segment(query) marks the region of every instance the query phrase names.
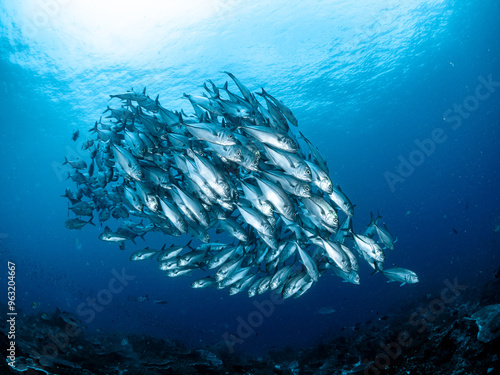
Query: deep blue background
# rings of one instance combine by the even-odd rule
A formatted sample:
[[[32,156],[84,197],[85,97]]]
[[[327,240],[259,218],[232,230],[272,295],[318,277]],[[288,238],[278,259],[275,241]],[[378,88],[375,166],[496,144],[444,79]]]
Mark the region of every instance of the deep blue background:
[[[395,283],[387,284],[381,275],[370,277],[371,268],[362,263],[361,286],[346,284],[328,273],[304,296],[277,306],[274,312],[241,347],[248,351],[312,343],[322,334],[392,310],[418,296],[437,291],[445,278],[457,277],[466,284],[488,279],[499,262],[500,234],[493,231],[500,215],[499,87],[455,130],[443,118],[445,112],[474,94],[480,76],[500,82],[500,4],[496,1],[408,1],[405,6],[389,2],[362,1],[354,7],[350,2],[313,1],[308,3],[215,1],[209,17],[193,20],[172,30],[157,21],[130,25],[131,31],[118,24],[114,35],[112,16],[99,20],[74,18],[80,2],[65,1],[36,32],[25,27],[43,9],[35,2],[22,5],[7,1],[2,6],[0,52],[0,221],[2,259],[17,262],[17,304],[27,313],[60,309],[75,312],[78,305],[108,286],[112,269],[125,269],[136,278],[88,325],[91,333],[97,328],[125,333],[136,332],[182,338],[198,346],[222,340],[223,332],[236,332],[238,316],[244,319],[256,309],[252,302],[268,299],[268,294],[249,300],[245,293],[230,298],[226,291],[190,289],[194,276],[166,279],[153,263],[128,262],[129,252],[147,245],[127,246],[126,253],[97,239],[101,228],[87,226],[81,231],[68,231],[63,224],[67,217],[67,201],[59,197],[70,184],[63,180],[62,160],[79,153],[81,144],[70,141],[72,131],[79,129],[84,141],[88,129],[107,106],[107,94],[147,86],[152,97],[159,93],[162,104],[170,109],[189,108],[181,98],[182,92],[199,93],[205,78],[222,85],[226,77],[221,71],[230,70],[254,92],[262,86],[291,107],[299,121],[300,129],[325,155],[334,179],[356,204],[355,229],[361,231],[369,221],[369,212],[379,209],[392,233],[399,238],[394,251],[387,254],[387,265],[396,264],[417,271],[421,283],[400,287]],[[396,171],[399,156],[406,158],[416,149],[415,140],[429,138],[435,128],[443,128],[447,138],[403,183],[398,183],[392,192],[383,174]],[[146,237],[149,247],[188,242],[155,234]],[[168,305],[136,302],[132,299],[147,294],[152,299],[168,299]],[[317,315],[321,307],[334,307],[335,314]],[[41,310],[31,310],[31,303],[38,302]]]

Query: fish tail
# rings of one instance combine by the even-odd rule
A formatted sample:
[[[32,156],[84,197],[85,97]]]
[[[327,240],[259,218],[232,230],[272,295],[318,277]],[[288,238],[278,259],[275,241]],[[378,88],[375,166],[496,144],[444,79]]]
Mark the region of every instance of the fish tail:
[[[95,226],[95,224],[93,222],[93,217],[94,219],[93,215],[92,215],[87,223],[92,225]],[[102,222],[101,225],[102,227]]]
[[[270,96],[268,94],[262,86],[261,88],[262,92],[260,93],[256,92],[256,94],[262,97],[265,97]]]
[[[372,275],[379,273],[383,273],[383,272],[379,267],[376,261],[373,262],[375,269],[371,274]]]
[[[91,132],[96,132],[98,130],[97,125],[98,127],[98,122],[96,121],[94,125],[94,127],[93,127],[88,131]],[[108,108],[109,110],[109,107]]]
[[[65,157],[65,162],[61,165],[65,165],[69,163],[69,162],[66,156]]]
[[[198,269],[200,269],[206,272],[208,271],[206,267],[203,263],[199,263],[199,262],[195,264],[200,268]]]

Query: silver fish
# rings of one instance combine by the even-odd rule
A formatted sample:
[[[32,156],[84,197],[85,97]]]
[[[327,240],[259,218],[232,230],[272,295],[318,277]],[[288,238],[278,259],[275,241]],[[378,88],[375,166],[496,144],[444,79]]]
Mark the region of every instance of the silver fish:
[[[180,232],[185,234],[188,230],[187,224],[184,218],[174,204],[163,198],[160,198],[160,204],[165,215]]]
[[[115,159],[117,163],[126,174],[131,178],[140,182],[143,177],[143,173],[139,164],[135,158],[130,152],[123,148],[117,145],[113,144],[112,149]]]
[[[84,221],[77,218],[65,220],[65,226],[69,229],[80,229],[84,227],[85,225],[90,224],[95,226],[95,225],[92,221],[93,217],[92,217],[88,220],[90,221]]]
[[[207,276],[207,277],[193,281],[194,282],[190,285],[194,288],[205,288],[210,286],[215,285],[216,281],[215,279],[209,276]]]
[[[244,205],[240,203],[237,206],[240,212],[242,217],[247,223],[253,227],[259,232],[267,236],[272,237],[274,233],[272,226],[269,223],[264,215],[258,211],[254,209],[249,206]]]
[[[213,143],[224,146],[230,146],[236,144],[233,134],[225,128],[213,124],[207,123],[194,123],[192,124],[185,124],[186,128],[192,135],[201,140]]]
[[[287,135],[287,134],[277,130],[266,127],[261,126],[257,126],[247,127],[242,126],[238,128],[249,134],[256,139],[261,142],[277,149],[292,153],[296,153],[298,149],[297,145],[294,140]]]
[[[65,156],[65,162],[61,165],[65,165],[68,164],[75,169],[86,169],[87,167],[87,163],[83,160],[79,160],[69,161]]]
[[[380,240],[384,245],[387,249],[394,250],[394,245],[397,240],[397,238],[395,239],[389,231],[385,225],[382,227],[375,223],[374,226],[376,230],[378,236]]]
[[[330,198],[336,205],[338,207],[347,215],[352,217],[354,214],[354,207],[347,196],[343,192],[338,185],[333,187],[333,191],[329,196]]]
[[[335,210],[321,197],[313,194],[310,198],[302,198],[301,202],[302,201],[306,207],[308,211],[318,219],[324,226],[328,231],[333,232],[337,229],[338,225],[338,216]]]
[[[302,262],[306,268],[307,272],[311,278],[314,282],[317,282],[319,278],[319,274],[317,266],[315,262],[307,252],[303,250],[301,246],[297,243],[296,242],[296,247],[299,253]]]
[[[263,146],[269,159],[286,173],[299,179],[306,182],[312,182],[311,171],[307,164],[300,157],[294,154],[283,151],[278,151],[270,147],[263,144]]]
[[[262,92],[260,95],[268,98],[276,105],[291,124],[295,126],[298,126],[298,122],[297,120],[289,108],[284,105],[281,101],[268,94],[263,88],[261,88]]]
[[[147,247],[143,250],[137,251],[131,254],[130,259],[132,261],[138,261],[147,260],[152,258],[159,252],[156,250],[152,250]]]
[[[294,221],[295,215],[295,208],[292,202],[284,190],[278,185],[272,182],[260,179],[255,177],[259,187],[265,197],[276,209],[279,213],[289,220]]]
[[[287,193],[292,194],[296,196],[303,197],[307,198],[311,196],[311,187],[306,183],[300,180],[289,175],[286,175],[277,171],[268,170],[270,171],[262,171],[262,175],[268,180],[275,183],[280,185]]]
[[[407,283],[411,284],[414,283],[418,283],[419,281],[418,277],[416,273],[410,270],[404,268],[398,267],[383,270],[378,267],[375,270],[385,275],[389,280],[388,282],[394,281],[397,282],[401,282],[401,286]]]
[[[309,167],[311,171],[312,175],[312,181],[314,185],[315,185],[325,193],[329,194],[333,192],[333,185],[331,180],[327,173],[318,166],[310,161],[306,161],[306,163]]]

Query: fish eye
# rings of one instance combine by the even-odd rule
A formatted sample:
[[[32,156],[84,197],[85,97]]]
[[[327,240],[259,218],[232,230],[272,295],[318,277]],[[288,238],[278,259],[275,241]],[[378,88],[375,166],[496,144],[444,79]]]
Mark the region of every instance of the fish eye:
[[[308,174],[312,174],[311,173],[310,169],[306,169],[306,173]]]

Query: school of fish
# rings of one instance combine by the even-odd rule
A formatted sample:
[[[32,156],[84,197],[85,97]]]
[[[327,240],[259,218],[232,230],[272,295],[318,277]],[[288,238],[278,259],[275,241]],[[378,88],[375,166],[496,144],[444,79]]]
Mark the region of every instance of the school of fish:
[[[263,89],[260,93],[252,93],[231,73],[225,72],[235,84],[240,93],[231,92],[227,82],[220,88],[208,79],[203,96],[183,94],[195,111],[189,114],[169,110],[143,92],[130,91],[111,96],[106,118],[99,121],[90,129],[91,136],[82,146],[90,153],[90,164],[83,160],[65,160],[72,170],[67,177],[76,183],[76,192],[68,188],[63,196],[69,199],[75,217],[64,222],[68,229],[80,229],[92,222],[96,214],[102,225],[109,220],[119,224],[114,231],[107,224],[98,237],[103,241],[117,243],[123,250],[126,243],[153,231],[159,231],[170,236],[193,236],[185,246],[165,246],[158,250],[147,248],[131,253],[130,261],[157,260],[157,267],[169,277],[184,276],[201,269],[211,275],[195,280],[191,286],[195,288],[213,287],[228,288],[231,295],[246,290],[250,297],[273,289],[284,298],[302,296],[328,269],[349,283],[360,284],[358,258],[363,259],[378,273],[382,273],[391,281],[415,284],[419,280],[415,272],[402,268],[384,269],[385,249],[393,250],[396,240],[384,225],[379,224],[380,216],[374,217],[363,233],[355,233],[352,228],[354,207],[345,193],[331,181],[327,164],[320,152],[302,133],[291,131],[299,123],[290,109]],[[210,242],[214,232],[224,238],[223,242]],[[193,238],[202,242],[199,246],[193,245]],[[80,135],[76,131],[71,138],[75,141]]]

